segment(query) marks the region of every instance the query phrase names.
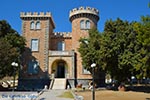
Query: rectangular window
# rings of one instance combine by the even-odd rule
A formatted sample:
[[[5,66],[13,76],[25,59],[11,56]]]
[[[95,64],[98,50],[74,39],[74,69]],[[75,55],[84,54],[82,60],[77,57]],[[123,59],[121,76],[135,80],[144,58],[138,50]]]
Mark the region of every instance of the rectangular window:
[[[37,39],[32,39],[31,42],[31,51],[38,51],[39,47],[39,40]]]
[[[64,51],[65,49],[65,43],[61,41],[62,42],[58,42],[57,46],[57,50],[60,51]]]

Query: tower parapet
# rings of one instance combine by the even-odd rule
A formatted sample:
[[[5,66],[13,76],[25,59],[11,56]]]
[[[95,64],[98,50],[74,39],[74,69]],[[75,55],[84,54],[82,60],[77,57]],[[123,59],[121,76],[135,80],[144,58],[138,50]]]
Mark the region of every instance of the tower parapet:
[[[20,13],[20,17],[22,20],[29,19],[29,20],[33,19],[37,20],[38,18],[38,20],[45,19],[50,19],[50,21],[51,21],[54,28],[55,28],[55,24],[53,19],[52,16],[51,12],[45,12],[47,13],[43,12],[22,12]]]
[[[80,8],[75,8],[70,11],[69,18],[71,22],[75,17],[79,16],[83,16],[87,14],[87,15],[91,15],[95,16],[96,19],[99,20],[99,12],[96,8],[86,7],[78,7]]]
[[[20,15],[21,19],[23,17],[51,17],[52,16],[50,12],[45,12],[47,13],[42,12],[38,13],[40,12],[21,12]]]

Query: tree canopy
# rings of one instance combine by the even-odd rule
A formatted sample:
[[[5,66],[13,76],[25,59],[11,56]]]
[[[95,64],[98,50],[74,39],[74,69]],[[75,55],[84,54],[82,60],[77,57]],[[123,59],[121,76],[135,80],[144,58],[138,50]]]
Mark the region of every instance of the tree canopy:
[[[85,65],[85,68],[91,71],[91,67],[90,69],[89,65],[90,67],[92,63],[96,63],[98,67],[99,66],[100,66],[99,60],[98,51],[100,48],[100,42],[101,36],[98,31],[97,29],[93,29],[89,31],[89,38],[81,38],[80,41],[80,46],[79,51],[81,54],[81,55],[83,62],[82,61],[83,65],[84,67]]]
[[[7,21],[3,20],[1,20],[0,23],[0,78],[2,78],[6,76],[11,76],[13,73],[13,69],[11,65],[11,63],[15,61],[15,62],[20,63],[20,61],[19,60],[21,55],[24,50],[25,44],[25,39],[21,36],[13,29],[11,27]]]
[[[146,77],[150,76],[150,71],[149,73],[150,69],[150,16],[143,16],[142,15],[141,20],[142,21],[134,23],[134,27],[133,25],[135,31],[137,34],[137,40],[139,45],[140,43],[140,47],[138,51],[138,54],[136,55],[138,60],[138,63],[134,66],[137,74],[135,75],[139,78]]]
[[[100,68],[110,74],[111,76],[119,81],[124,81],[130,78],[132,77],[130,76],[135,76],[139,79],[143,78],[144,77],[148,77],[150,74],[149,69],[150,71],[150,30],[150,17],[148,16],[142,16],[140,22],[132,22],[124,21],[120,19],[119,18],[113,21],[114,20],[107,20],[105,24],[104,32],[100,33],[97,30],[93,29],[89,31],[89,38],[84,39],[86,38],[80,40],[81,42],[79,50],[80,53],[83,61],[83,65],[84,65],[89,69],[91,69],[87,67],[93,62],[97,63]]]

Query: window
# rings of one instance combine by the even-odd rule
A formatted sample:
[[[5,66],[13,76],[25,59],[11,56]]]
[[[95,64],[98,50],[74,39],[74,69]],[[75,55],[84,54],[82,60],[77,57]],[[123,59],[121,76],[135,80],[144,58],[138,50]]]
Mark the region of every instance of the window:
[[[86,22],[86,29],[90,29],[90,21],[88,19]]]
[[[84,20],[81,20],[80,23],[80,28],[83,29],[85,28],[85,25]]]
[[[83,74],[91,74],[90,71],[86,70],[88,69],[83,68]]]
[[[29,62],[28,65],[28,73],[31,74],[38,74],[39,68],[39,62],[34,60],[33,60]]]
[[[39,20],[36,24],[36,29],[40,29],[40,23]]]
[[[58,51],[64,51],[65,49],[65,43],[63,42],[58,42],[58,43],[57,47]]]
[[[32,39],[31,42],[31,51],[38,51],[38,49],[39,43],[38,45],[39,41],[38,39]]]
[[[35,25],[33,21],[30,23],[30,29],[34,29],[35,27]]]
[[[89,70],[87,70],[83,65],[82,68],[82,73],[85,74],[91,74]]]
[[[90,29],[90,21],[89,20],[83,21],[85,20],[81,20],[80,23],[80,28],[83,29]]]

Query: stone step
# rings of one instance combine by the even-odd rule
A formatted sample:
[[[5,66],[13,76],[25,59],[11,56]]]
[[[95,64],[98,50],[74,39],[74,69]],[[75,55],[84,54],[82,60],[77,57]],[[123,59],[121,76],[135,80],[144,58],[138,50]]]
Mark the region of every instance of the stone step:
[[[55,77],[54,82],[52,89],[66,89],[67,80],[64,78],[56,78]]]

